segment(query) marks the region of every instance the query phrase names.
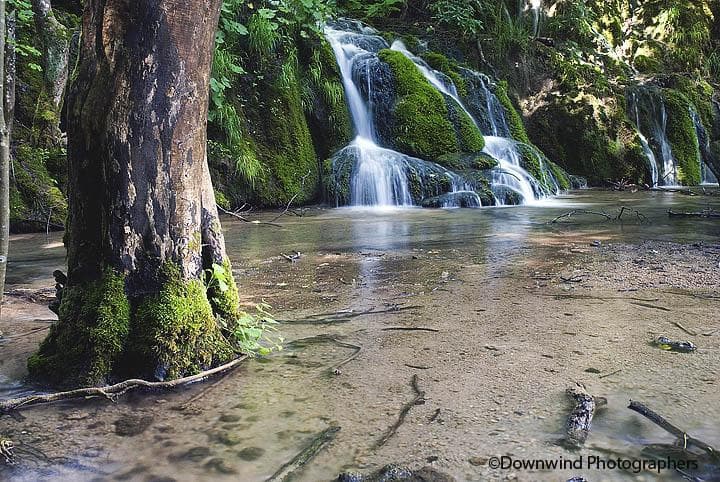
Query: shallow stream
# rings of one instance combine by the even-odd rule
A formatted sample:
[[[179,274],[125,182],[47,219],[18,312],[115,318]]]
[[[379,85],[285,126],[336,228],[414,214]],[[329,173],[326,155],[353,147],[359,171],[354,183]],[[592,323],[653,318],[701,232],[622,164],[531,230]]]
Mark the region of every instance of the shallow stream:
[[[474,209],[426,210],[311,209],[304,217],[284,216],[281,228],[223,220],[229,252],[245,303],[270,302],[288,346],[282,352],[249,362],[226,376],[178,391],[127,395],[116,405],[98,399],[38,407],[0,418],[0,435],[16,441],[18,465],[0,468],[2,480],[136,480],[141,481],[266,480],[319,433],[331,426],[341,427],[336,439],[298,474],[298,480],[330,480],[343,470],[367,471],[389,463],[432,466],[461,480],[493,480],[507,476],[523,480],[554,480],[583,473],[593,480],[669,480],[671,472],[634,474],[626,471],[493,471],[485,464],[493,455],[544,458],[590,455],[639,457],[644,444],[673,442],[665,432],[625,408],[629,399],[639,399],[710,445],[720,446],[719,334],[700,335],[720,327],[717,292],[720,228],[719,220],[668,217],[667,210],[694,211],[720,206],[720,198],[659,192],[619,193],[580,191],[534,206]],[[44,335],[52,313],[18,295],[52,287],[52,270],[65,268],[60,234],[17,235],[12,239],[7,291],[13,291],[0,323],[0,397],[29,394],[34,388],[23,384],[23,362]],[[574,454],[556,444],[571,406],[563,392],[575,381],[583,381],[591,392],[608,398],[608,407],[598,415],[586,448]],[[409,381],[416,374],[427,401],[411,410],[403,426],[381,447],[376,446],[413,394]],[[658,332],[695,341],[701,348],[694,354],[665,353],[646,343]],[[574,210],[604,211],[615,217],[619,206],[629,206],[643,215],[628,210],[619,222],[583,212],[550,224],[558,216]],[[659,252],[669,243],[685,243],[695,258],[678,251]],[[348,344],[362,347],[359,355],[335,374],[332,370],[354,353]],[[637,276],[614,269],[625,261],[641,270]],[[672,326],[675,321],[699,333],[692,337]],[[287,262],[281,254],[302,253],[298,262]],[[426,327],[437,332],[396,329]]]

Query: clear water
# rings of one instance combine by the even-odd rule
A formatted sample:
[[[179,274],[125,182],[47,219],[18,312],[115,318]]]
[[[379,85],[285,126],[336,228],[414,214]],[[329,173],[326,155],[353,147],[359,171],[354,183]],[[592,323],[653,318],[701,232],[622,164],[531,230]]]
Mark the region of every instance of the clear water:
[[[720,226],[716,221],[669,218],[666,210],[699,210],[719,200],[661,192],[613,193],[586,191],[558,197],[545,206],[445,210],[344,208],[309,212],[305,218],[283,217],[281,229],[223,220],[228,249],[245,303],[269,300],[289,343],[285,350],[266,359],[249,361],[223,378],[177,391],[128,395],[116,404],[95,400],[32,408],[22,412],[22,418],[0,417],[0,433],[18,443],[19,464],[12,470],[0,465],[0,479],[14,481],[97,481],[101,480],[262,481],[295,456],[315,435],[336,423],[342,427],[335,441],[318,455],[296,479],[304,481],[332,480],[342,469],[366,470],[391,462],[427,465],[427,458],[439,454],[440,461],[432,464],[462,480],[485,480],[483,468],[470,465],[467,458],[507,453],[547,457],[575,456],[556,445],[568,407],[562,391],[573,380],[591,377],[583,369],[605,363],[624,369],[612,377],[594,381],[593,389],[607,396],[611,408],[597,417],[585,455],[614,453],[637,458],[644,443],[671,442],[665,433],[624,409],[628,399],[640,397],[697,437],[720,446],[720,405],[697,402],[717,399],[717,371],[704,360],[715,338],[702,338],[704,351],[695,356],[669,355],[667,365],[644,363],[628,358],[628,334],[639,330],[640,320],[664,330],[675,320],[711,327],[716,302],[658,291],[654,294],[672,313],[644,309],[617,298],[649,295],[636,293],[601,293],[598,299],[555,300],[534,294],[528,274],[536,262],[570,262],[568,246],[588,250],[593,239],[601,239],[603,244],[655,240],[714,244],[720,237]],[[12,238],[8,289],[52,287],[51,272],[65,263],[60,233],[17,236]],[[565,225],[546,224],[549,220],[571,209],[614,210],[621,204],[641,210],[650,222],[605,223],[584,215]],[[411,395],[408,379],[417,372],[429,401],[413,409],[395,438],[380,450],[372,447]],[[20,378],[8,377],[8,355],[18,342],[8,339],[0,347],[0,392],[5,397],[25,386]],[[363,347],[360,357],[343,367],[340,377],[329,372],[352,353],[348,348],[318,340],[293,341],[326,334]],[[677,480],[615,471],[589,474],[593,480]],[[402,325],[436,327],[439,333],[405,335],[383,329]],[[118,424],[130,419],[148,427],[135,436],[118,435]],[[575,474],[519,473],[520,480],[565,480]],[[565,336],[573,349],[585,339],[592,341],[581,355],[549,343]],[[593,338],[613,319],[623,326],[611,337]],[[489,359],[484,371],[469,371],[469,360]],[[527,372],[518,371],[519,358],[536,355]],[[541,384],[536,377],[546,368],[561,371]],[[300,261],[288,264],[279,254],[300,251]],[[474,327],[460,337],[448,329],[460,325]],[[443,423],[426,422],[439,407]],[[413,371],[405,364],[430,366],[429,370]],[[3,319],[1,329],[9,336],[8,324],[15,320]],[[589,322],[587,336],[578,332]],[[30,348],[14,357],[27,357]]]

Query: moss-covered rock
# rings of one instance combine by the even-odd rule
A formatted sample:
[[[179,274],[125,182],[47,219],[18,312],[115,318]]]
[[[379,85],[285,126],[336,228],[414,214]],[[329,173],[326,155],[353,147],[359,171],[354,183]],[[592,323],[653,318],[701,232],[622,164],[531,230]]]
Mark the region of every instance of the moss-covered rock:
[[[396,149],[414,156],[427,159],[434,159],[444,154],[482,150],[484,143],[484,139],[470,117],[451,99],[445,99],[441,93],[431,86],[412,61],[399,52],[391,50],[382,50],[379,54],[380,59],[391,67],[396,83],[396,101],[392,111],[394,129],[393,144]]]
[[[436,162],[441,165],[450,169],[457,170],[483,170],[492,169],[498,165],[498,161],[482,151],[476,153],[470,153],[448,154],[443,155],[437,158]]]
[[[433,88],[422,75],[412,61],[399,52],[390,50],[382,50],[379,54],[380,59],[390,65],[397,83],[397,99],[393,111],[395,119],[395,133],[394,144],[401,151],[420,158],[434,158],[446,153],[458,152],[458,140],[453,125],[448,118],[448,108],[442,94]]]
[[[700,184],[701,180],[700,152],[695,127],[690,112],[691,105],[688,99],[681,92],[671,89],[663,89],[663,96],[667,113],[667,134],[677,166],[677,180],[680,184],[691,186]]]
[[[67,211],[67,201],[60,188],[66,178],[64,150],[57,148],[38,148],[26,144],[17,146],[15,156],[13,174],[11,179],[10,208],[11,230],[16,231],[39,229],[45,229],[49,224],[51,228],[55,229],[64,227]]]
[[[38,352],[31,356],[28,362],[28,370],[31,378],[52,384],[83,385],[98,385],[104,383],[108,374],[118,368],[127,339],[130,327],[131,311],[129,302],[125,292],[125,277],[107,269],[100,280],[75,286],[67,286],[64,290],[59,316],[60,321],[53,325],[48,336],[41,344]]]
[[[511,135],[516,140],[528,144],[530,143],[522,118],[511,101],[508,92],[508,85],[506,81],[498,82],[494,93],[502,105],[505,111],[505,115]]]

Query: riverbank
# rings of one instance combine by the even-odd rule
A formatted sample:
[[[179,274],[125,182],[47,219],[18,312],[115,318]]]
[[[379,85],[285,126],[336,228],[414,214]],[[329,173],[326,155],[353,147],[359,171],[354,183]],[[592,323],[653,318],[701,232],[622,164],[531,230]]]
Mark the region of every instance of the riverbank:
[[[711,202],[718,209],[717,197],[700,200],[670,193],[583,193],[576,193],[549,206],[480,210],[321,211],[304,218],[284,218],[282,228],[226,223],[228,245],[245,303],[269,301],[288,342],[286,349],[266,359],[252,361],[223,378],[179,392],[130,395],[117,405],[98,400],[27,409],[21,420],[0,417],[0,432],[20,445],[18,467],[1,475],[12,480],[60,479],[87,480],[266,480],[318,433],[334,424],[342,427],[335,440],[308,465],[300,480],[328,480],[343,470],[367,471],[392,462],[419,468],[428,465],[459,480],[556,480],[580,474],[591,480],[667,480],[668,474],[576,470],[548,471],[493,470],[487,466],[491,456],[552,459],[588,456],[639,458],[644,444],[673,442],[668,435],[626,408],[629,399],[641,400],[696,437],[718,447],[720,404],[718,399],[720,335],[717,313],[720,282],[720,224],[715,220],[669,219],[667,208],[692,210]],[[19,297],[10,297],[0,328],[6,336],[0,356],[3,395],[23,389],[10,381],[20,379],[23,362],[44,335],[42,330],[23,335],[51,313]],[[585,449],[574,454],[558,445],[571,404],[563,391],[577,381],[585,384],[591,393],[608,398],[608,407],[598,414]],[[614,210],[621,204],[643,211],[648,221],[605,222],[581,215],[564,224],[548,222],[571,209]],[[57,258],[54,247],[43,260],[17,268],[31,283],[8,288],[47,289]],[[415,374],[426,403],[412,407],[404,422],[383,446],[376,447],[415,394],[410,381]],[[663,351],[649,343],[658,335],[696,343],[697,353],[681,354]],[[333,369],[353,354],[353,349],[330,341],[334,339],[361,347],[359,355],[333,374]],[[29,254],[39,252],[33,240],[22,238]],[[298,251],[301,259],[290,263],[282,255]]]

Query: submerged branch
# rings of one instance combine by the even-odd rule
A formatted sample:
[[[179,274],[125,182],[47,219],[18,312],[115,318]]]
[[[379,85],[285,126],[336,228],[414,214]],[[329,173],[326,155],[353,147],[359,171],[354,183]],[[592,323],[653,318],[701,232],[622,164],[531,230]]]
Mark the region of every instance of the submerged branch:
[[[412,408],[417,405],[421,405],[425,403],[425,392],[419,389],[418,384],[418,376],[414,374],[411,380],[411,385],[415,394],[414,398],[403,406],[400,412],[397,420],[378,441],[375,445],[375,448],[379,448],[386,444],[389,439],[396,433],[398,428],[403,424],[407,415]]]
[[[291,480],[297,471],[303,467],[319,453],[323,449],[334,440],[341,428],[338,426],[334,426],[328,428],[314,437],[304,449],[300,452],[290,461],[284,465],[270,477],[265,482],[281,482]]]
[[[168,389],[199,382],[215,375],[226,372],[236,367],[248,357],[242,356],[228,363],[206,371],[190,376],[174,380],[158,382],[152,382],[140,379],[130,379],[113,385],[101,387],[90,387],[42,395],[36,395],[2,401],[0,403],[0,415],[28,406],[44,404],[73,399],[95,397],[102,397],[115,402],[119,396],[137,388]]]
[[[690,446],[694,446],[715,457],[720,457],[720,453],[715,448],[700,440],[693,438],[684,431],[672,424],[663,417],[652,410],[640,402],[631,401],[628,408],[642,415],[674,436],[682,443],[682,447],[686,450]]]

